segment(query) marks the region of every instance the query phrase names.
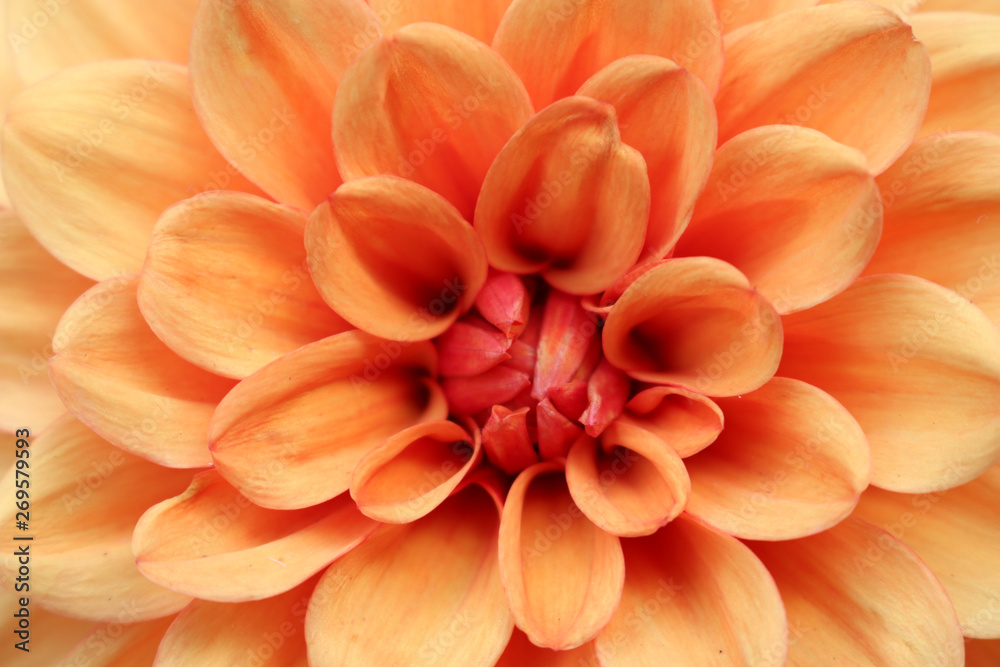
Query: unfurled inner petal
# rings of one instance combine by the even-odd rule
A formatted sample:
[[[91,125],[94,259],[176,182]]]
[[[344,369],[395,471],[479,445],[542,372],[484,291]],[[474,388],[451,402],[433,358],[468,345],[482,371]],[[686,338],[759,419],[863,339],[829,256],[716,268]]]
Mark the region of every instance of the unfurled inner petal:
[[[639,426],[657,435],[666,442],[683,458],[690,456],[710,445],[723,430],[724,416],[717,404],[703,395],[676,387],[652,387],[638,393],[629,400],[622,421]]]

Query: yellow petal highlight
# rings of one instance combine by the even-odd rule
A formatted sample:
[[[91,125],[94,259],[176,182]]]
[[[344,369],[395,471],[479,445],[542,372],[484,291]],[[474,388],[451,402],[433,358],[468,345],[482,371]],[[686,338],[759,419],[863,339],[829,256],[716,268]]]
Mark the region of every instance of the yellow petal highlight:
[[[385,338],[404,341],[426,340],[442,333],[471,306],[486,280],[488,268],[482,244],[455,208],[432,190],[398,177],[378,176],[345,183],[312,213],[306,230],[305,245],[313,278],[325,301],[348,321],[366,331]]]
[[[369,0],[385,34],[389,35],[405,25],[418,22],[429,22],[442,24],[459,30],[487,44],[491,42],[498,26],[511,0],[480,0],[474,3],[465,0]]]
[[[627,403],[625,412],[620,419],[623,423],[634,424],[658,436],[683,458],[690,456],[710,445],[723,430],[724,415],[716,403],[700,394],[675,387],[656,386],[639,392]]]

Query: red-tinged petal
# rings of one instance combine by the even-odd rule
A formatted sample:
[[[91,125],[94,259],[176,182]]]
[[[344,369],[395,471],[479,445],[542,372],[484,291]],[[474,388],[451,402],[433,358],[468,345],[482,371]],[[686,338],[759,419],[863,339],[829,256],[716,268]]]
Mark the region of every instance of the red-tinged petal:
[[[215,151],[192,109],[186,67],[162,61],[130,60],[93,62],[58,73],[19,95],[10,106],[2,137],[4,183],[19,215],[41,244],[67,266],[95,280],[140,270],[155,222],[165,207],[207,189],[218,189],[217,180],[225,180],[227,189],[256,191]]]
[[[598,331],[596,318],[582,308],[579,298],[555,290],[547,296],[537,347],[532,390],[532,396],[538,400],[546,398],[549,390],[569,382],[584,359],[591,340]]]
[[[513,343],[509,349],[509,354],[510,358],[503,363],[504,366],[517,370],[529,376],[533,374],[536,361],[536,349],[519,338]]]
[[[589,436],[597,437],[614,421],[621,415],[628,399],[631,382],[626,374],[602,358],[588,382],[587,389],[589,405],[579,418]]]
[[[816,130],[786,125],[755,128],[734,137],[717,151],[706,190],[699,198],[691,223],[674,252],[679,256],[709,255],[725,260],[741,270],[751,282],[782,313],[804,309],[821,302],[847,288],[859,276],[878,245],[882,224],[882,208],[877,187],[861,151],[836,143]]]
[[[7,314],[0,322],[0,392],[4,397],[0,411],[0,429],[11,432],[28,425],[37,431],[48,425],[65,410],[49,379],[47,370],[49,357],[53,354],[52,335],[62,314],[78,296],[92,286],[93,282],[66,268],[39,245],[13,211],[0,211],[0,311]]]
[[[575,649],[555,651],[547,648],[539,647],[532,643],[524,632],[515,628],[510,640],[503,654],[494,667],[590,667],[599,665],[598,658],[593,642],[588,642]]]
[[[564,415],[571,416],[575,419],[579,419],[588,408],[591,402],[588,396],[588,383],[584,381],[573,381],[551,388],[547,393],[547,397],[555,408]]]
[[[782,326],[779,316],[768,301],[751,288],[745,276],[732,266],[712,257],[672,259],[645,273],[627,288],[608,315],[603,332],[603,349],[609,361],[636,379],[679,386],[712,396],[735,395],[758,388],[775,374],[782,351]]]
[[[140,571],[149,579],[173,590],[203,599],[225,602],[243,602],[277,595],[297,586],[334,560],[358,545],[376,529],[378,524],[362,515],[346,493],[323,504],[299,510],[270,510],[254,505],[215,471],[211,470],[198,475],[182,494],[153,506],[140,518],[132,538],[132,548]]]
[[[499,553],[500,572],[512,614],[517,624],[535,645],[561,650],[576,648],[593,638],[608,621],[618,605],[624,578],[624,565],[620,540],[591,523],[574,502],[567,487],[560,463],[542,462],[520,473],[509,493],[500,526]]]
[[[607,66],[584,83],[577,94],[612,104],[616,110],[622,141],[640,152],[645,160],[651,192],[650,214],[643,255],[658,259],[668,253],[687,225],[696,199],[704,186],[712,165],[712,155],[717,143],[716,115],[711,95],[702,82],[691,73],[665,58],[638,55],[620,59]]]
[[[446,200],[425,187],[397,177],[379,176],[346,183],[312,214],[307,227],[305,241],[310,270],[325,301],[348,321],[368,332],[386,338],[405,341],[424,340],[440,334],[471,307],[487,276],[486,256],[474,231]]]
[[[273,509],[297,509],[321,503],[347,491],[355,465],[370,451],[388,437],[414,424],[446,417],[447,406],[438,386],[427,379],[437,371],[433,346],[426,342],[406,344],[384,341],[358,330],[332,336],[285,355],[239,383],[218,406],[209,428],[209,442],[215,466],[224,477],[254,503]]]
[[[88,637],[97,626],[95,622],[65,617],[48,611],[37,605],[27,604],[27,629],[20,628],[20,619],[16,614],[24,618],[22,602],[26,591],[15,592],[16,581],[6,581],[6,573],[0,572],[0,616],[3,620],[0,631],[11,640],[0,645],[0,664],[22,667],[53,667],[82,640]],[[21,642],[27,638],[27,652],[15,645]]]
[[[427,515],[445,501],[482,458],[481,437],[478,431],[471,436],[461,425],[445,420],[423,423],[406,429],[387,439],[360,461],[354,472],[350,490],[359,510],[367,516],[384,523],[409,523]]]
[[[487,44],[491,42],[498,26],[511,0],[481,0],[474,2],[461,0],[368,0],[378,19],[385,34],[390,35],[406,24],[421,22],[429,22],[442,24],[459,30]]]
[[[637,260],[643,244],[649,211],[650,189],[642,154],[622,142],[613,106],[584,97],[572,97],[553,104],[532,118],[510,139],[488,171],[475,211],[475,224],[492,267],[516,273],[540,273],[554,288],[574,294],[598,293],[613,284]]]
[[[1000,663],[1000,640],[967,640],[965,646],[965,667],[994,667]]]
[[[885,205],[883,237],[865,273],[908,273],[934,281],[957,292],[977,305],[995,322],[1000,323],[1000,236],[998,229],[1000,222],[1000,135],[984,132],[943,133],[919,140],[877,180]]]
[[[530,295],[522,279],[514,274],[491,271],[483,287],[476,296],[475,305],[482,317],[502,331],[509,337],[514,337],[522,332],[527,322],[531,305]]]
[[[127,276],[102,282],[86,292],[64,314],[53,337],[55,356],[50,362],[50,375],[57,392],[68,410],[109,442],[131,453],[165,466],[183,468],[200,467],[212,464],[205,433],[216,405],[234,385],[233,381],[213,375],[179,358],[156,337],[143,318],[136,299],[139,276]]]
[[[954,292],[913,276],[886,274],[859,279],[851,288],[822,305],[785,317],[786,342],[779,375],[801,379],[831,394],[855,416],[870,442],[873,460],[873,484],[894,491],[916,493],[952,488],[978,476],[1000,457],[1000,330],[983,312]]]
[[[1000,131],[1000,87],[997,82],[1000,77],[1000,17],[962,11],[921,14],[915,14],[907,19],[912,25],[915,36],[926,46],[930,56],[932,76],[932,86],[926,116],[919,132],[921,137],[944,131],[977,130]]]
[[[234,604],[196,600],[177,616],[160,643],[153,667],[186,667],[194,663],[209,665],[253,665],[257,667],[307,667],[307,650],[304,633],[304,621],[308,603],[319,577],[317,576],[280,595],[257,601]]]
[[[441,387],[447,399],[449,409],[456,414],[470,415],[512,400],[531,384],[528,374],[501,364],[475,377],[450,377],[441,379]]]
[[[485,372],[511,356],[507,352],[514,341],[492,326],[484,323],[480,321],[459,321],[450,326],[435,342],[440,357],[439,366],[440,373],[444,376],[469,377]]]
[[[342,79],[344,93],[337,97],[333,118],[333,135],[340,172],[346,180],[381,174],[401,176],[430,188],[452,203],[466,219],[471,220],[483,179],[498,152],[533,112],[523,84],[500,56],[481,42],[445,26],[423,23],[403,27],[390,38],[381,40],[355,60]]]
[[[819,4],[819,0],[756,0],[752,3],[745,0],[714,0],[714,4],[717,10],[723,33],[727,33],[746,24],[768,19],[788,11],[810,7]],[[912,2],[912,0],[899,0],[907,2]]]
[[[716,104],[719,114],[719,139],[723,142],[753,127],[777,124],[792,124],[817,129],[839,143],[859,149],[866,155],[871,172],[880,173],[900,155],[914,138],[925,113],[930,85],[930,62],[925,48],[914,39],[910,27],[891,11],[867,2],[843,2],[835,4],[787,12],[765,21],[745,26],[725,36],[726,67]]]
[[[537,436],[539,453],[544,460],[551,460],[566,457],[572,445],[584,432],[577,422],[569,418],[556,409],[549,399],[545,398],[536,405]]]
[[[18,71],[25,82],[32,83],[73,65],[99,60],[131,58],[163,59],[183,63],[187,61],[189,41],[197,0],[183,0],[145,5],[123,0],[59,0],[41,3],[36,0],[11,0],[5,4],[8,43],[14,53]]]
[[[616,422],[601,435],[601,448],[592,437],[582,437],[575,442],[567,457],[566,476],[568,487],[574,500],[587,517],[603,530],[622,537],[650,535],[679,515],[687,502],[691,485],[685,466],[675,451],[659,437],[638,427]]]
[[[826,393],[798,380],[774,378],[758,390],[736,397],[717,400],[725,416],[725,428],[712,446],[684,462],[691,477],[691,497],[685,511],[721,531],[744,539],[781,540],[802,537],[831,527],[850,514],[871,477],[871,453],[863,431],[851,414]]]
[[[1000,638],[1000,577],[996,565],[996,556],[1000,549],[1000,468],[996,465],[985,473],[965,485],[943,492],[919,495],[900,494],[873,488],[864,493],[854,515],[880,527],[907,544],[938,577],[955,606],[965,637]]]
[[[235,0],[228,2],[200,2],[191,39],[191,73],[194,102],[205,129],[221,152],[243,173],[278,201],[310,211],[340,184],[331,137],[331,116],[337,87],[349,62],[381,33],[376,17],[362,0]]]
[[[572,95],[590,77],[615,60],[635,54],[648,54],[668,58],[697,75],[712,93],[716,92],[722,69],[722,41],[717,19],[711,0],[682,0],[664,3],[653,0],[627,0],[623,2],[609,3],[598,0],[514,0],[499,27],[492,45],[513,67],[527,87],[536,108],[540,109],[560,98]]]
[[[316,587],[306,617],[306,640],[309,647],[309,664],[315,667],[360,667],[413,664],[436,666],[492,665],[498,659],[510,637],[513,626],[501,586],[497,554],[498,506],[478,485],[471,485],[419,521],[403,525],[385,526],[368,541],[331,566]]]
[[[638,393],[628,401],[621,421],[639,426],[653,433],[666,442],[683,458],[693,455],[713,443],[723,429],[724,415],[716,403],[701,394],[674,387],[652,387]]]
[[[61,657],[57,667],[76,667],[83,664],[89,667],[133,667],[139,665],[151,665],[156,658],[159,645],[165,634],[175,618],[169,617],[145,622],[117,621],[102,624],[83,640],[68,654]]]
[[[310,279],[302,237],[307,218],[300,212],[255,196],[236,192],[211,192],[184,201],[166,210],[156,225],[139,282],[138,301],[144,317],[158,337],[184,359],[216,374],[239,379],[247,376],[273,360],[308,343],[353,328],[325,304]]]
[[[735,538],[719,533],[683,515],[650,537],[624,541],[627,574],[621,603],[614,617],[595,642],[595,649],[605,667],[661,667],[668,658],[673,665],[783,665],[787,646],[787,626],[781,599],[767,570],[748,548]]]
[[[141,514],[151,505],[182,491],[190,479],[190,472],[166,469],[117,449],[70,416],[64,416],[30,442],[30,489],[29,531],[20,535],[35,537],[35,543],[6,540],[0,562],[1,576],[10,583],[18,576],[19,563],[16,548],[37,543],[37,548],[30,548],[30,601],[54,612],[78,618],[131,623],[172,614],[187,604],[190,598],[149,582],[136,568],[130,546],[131,533]],[[13,499],[3,507],[3,525],[15,527],[15,479],[24,480],[25,468],[11,469],[0,483],[5,497]]]
[[[853,516],[832,529],[794,541],[754,543],[753,548],[776,581],[787,612],[789,628],[788,666],[809,667],[818,664],[869,664],[890,667],[960,667],[963,663],[962,635],[953,607],[939,581],[909,548],[888,534]]]
[[[527,407],[512,411],[502,406],[497,405],[492,408],[489,419],[482,430],[483,446],[490,461],[508,474],[513,475],[537,462],[538,458],[533,448],[526,422],[526,417],[529,410]]]

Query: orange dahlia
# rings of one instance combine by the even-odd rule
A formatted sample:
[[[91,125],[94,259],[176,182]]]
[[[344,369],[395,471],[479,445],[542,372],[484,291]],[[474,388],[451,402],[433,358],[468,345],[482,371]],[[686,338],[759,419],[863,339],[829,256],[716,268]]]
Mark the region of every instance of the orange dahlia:
[[[12,459],[2,487],[4,664],[330,666],[995,665],[1000,648],[1000,15],[992,0],[842,1],[778,0],[184,0],[151,7],[119,0],[6,0],[2,174],[10,204],[0,214],[3,411]]]

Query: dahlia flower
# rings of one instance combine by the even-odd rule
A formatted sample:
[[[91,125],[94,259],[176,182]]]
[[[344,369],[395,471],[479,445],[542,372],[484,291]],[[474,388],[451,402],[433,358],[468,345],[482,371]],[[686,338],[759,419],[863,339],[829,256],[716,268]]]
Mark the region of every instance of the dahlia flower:
[[[805,0],[186,0],[148,5],[117,0],[6,0],[2,174],[8,200],[0,216],[3,411],[12,456],[2,486],[4,665],[602,665],[996,665],[1000,658],[1000,13],[992,0],[894,0],[883,4]]]

